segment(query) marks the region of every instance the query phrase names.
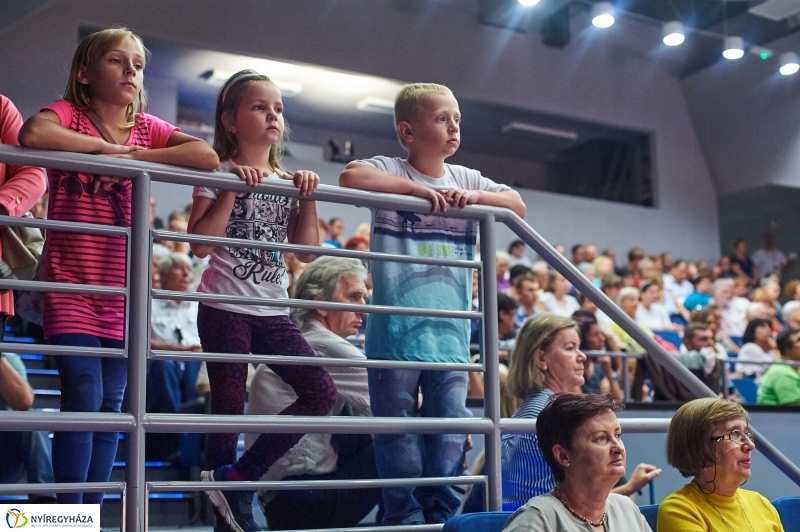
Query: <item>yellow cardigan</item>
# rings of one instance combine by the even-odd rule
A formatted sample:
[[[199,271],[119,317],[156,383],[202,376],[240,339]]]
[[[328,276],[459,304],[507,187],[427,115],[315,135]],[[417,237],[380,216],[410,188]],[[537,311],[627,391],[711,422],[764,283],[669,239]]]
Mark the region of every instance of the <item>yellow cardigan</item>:
[[[754,532],[784,532],[777,510],[767,499],[756,492],[738,488],[736,495],[732,497],[713,494],[703,494],[695,482],[691,482],[665,498],[659,507],[657,526],[657,532],[729,532],[750,531],[751,527]]]

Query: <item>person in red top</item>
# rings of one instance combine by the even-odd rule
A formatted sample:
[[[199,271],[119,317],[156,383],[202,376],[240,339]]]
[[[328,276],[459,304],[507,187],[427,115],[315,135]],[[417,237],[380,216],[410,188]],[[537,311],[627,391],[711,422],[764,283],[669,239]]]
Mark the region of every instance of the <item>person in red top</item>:
[[[0,163],[0,215],[22,216],[33,207],[46,190],[45,171],[41,168]],[[18,134],[23,122],[20,114],[12,102],[4,96],[0,94],[0,144],[14,145],[18,147]],[[0,331],[4,330],[6,318],[14,315],[14,305],[13,292],[9,291],[0,294]],[[2,260],[2,249],[0,245],[0,260]]]
[[[29,119],[20,130],[19,142],[28,147],[97,154],[211,170],[219,166],[218,157],[207,143],[179,132],[178,128],[144,112],[143,73],[147,53],[140,38],[125,28],[101,30],[85,38],[79,45],[74,56],[64,99],[54,102]],[[47,293],[44,304],[44,334],[50,344],[87,347],[124,348],[125,306],[124,297]],[[49,219],[130,227],[131,217],[132,185],[130,180],[68,171],[49,170]],[[124,237],[67,233],[50,230],[45,247],[45,281],[121,287],[125,285],[126,261],[126,241]],[[61,381],[61,410],[77,412],[119,412],[127,378],[125,359],[68,355],[56,357]],[[56,432],[53,441],[54,474],[57,482],[108,482],[117,446],[118,433],[102,432],[87,433]],[[103,493],[58,494],[59,503],[101,503]]]

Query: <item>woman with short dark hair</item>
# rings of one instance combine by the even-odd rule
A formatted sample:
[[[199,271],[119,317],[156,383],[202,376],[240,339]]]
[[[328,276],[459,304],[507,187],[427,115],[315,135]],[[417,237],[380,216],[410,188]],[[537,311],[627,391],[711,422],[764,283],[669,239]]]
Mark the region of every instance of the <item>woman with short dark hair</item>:
[[[590,530],[602,530],[606,532],[621,532],[652,531],[636,505],[627,497],[612,492],[613,487],[625,473],[625,448],[621,438],[621,428],[615,413],[623,406],[609,395],[577,394],[566,393],[556,395],[537,417],[538,443],[556,481],[556,487],[547,494],[535,497],[514,513],[505,526],[504,531],[576,532]]]
[[[754,436],[748,429],[748,414],[739,404],[716,398],[704,398],[691,401],[679,408],[671,420],[667,435],[666,449],[667,461],[685,477],[693,477],[692,481],[663,500],[658,510],[658,530],[677,531],[784,531],[777,511],[768,500],[756,492],[739,488],[751,475],[751,453],[755,449]]]

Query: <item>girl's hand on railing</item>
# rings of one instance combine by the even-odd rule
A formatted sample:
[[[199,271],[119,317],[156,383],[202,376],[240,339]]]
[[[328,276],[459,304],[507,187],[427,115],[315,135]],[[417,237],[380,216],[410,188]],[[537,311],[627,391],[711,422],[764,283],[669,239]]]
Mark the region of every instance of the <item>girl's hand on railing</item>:
[[[105,155],[114,156],[124,158],[131,158],[128,154],[136,151],[146,149],[139,146],[129,146],[116,144],[106,143],[102,150],[98,154]]]
[[[311,171],[303,170],[299,170],[292,175],[287,173],[283,175],[283,179],[292,180],[296,188],[300,190],[302,196],[306,196],[309,195],[318,187],[320,179],[318,175]]]
[[[236,166],[231,169],[232,173],[236,174],[239,178],[243,180],[250,186],[254,187],[261,183],[264,177],[268,176],[270,174],[257,168],[248,166]]]

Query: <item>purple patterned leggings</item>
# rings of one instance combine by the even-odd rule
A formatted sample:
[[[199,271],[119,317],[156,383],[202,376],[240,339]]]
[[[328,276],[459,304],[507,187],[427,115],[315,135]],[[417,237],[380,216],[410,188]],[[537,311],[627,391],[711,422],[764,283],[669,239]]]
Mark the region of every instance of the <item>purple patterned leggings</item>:
[[[314,352],[287,316],[254,316],[226,311],[200,304],[198,314],[198,327],[203,350],[209,352],[295,356],[314,356]],[[230,463],[245,480],[259,480],[267,470],[302,438],[303,434],[261,434],[237,462],[236,457],[238,434],[209,434],[207,464],[213,470]],[[280,415],[323,416],[328,414],[336,402],[337,394],[333,381],[323,366],[303,366],[269,365],[272,370],[293,388],[298,398],[294,403],[282,411]],[[207,362],[211,393],[211,414],[244,414],[245,390],[248,364]]]

